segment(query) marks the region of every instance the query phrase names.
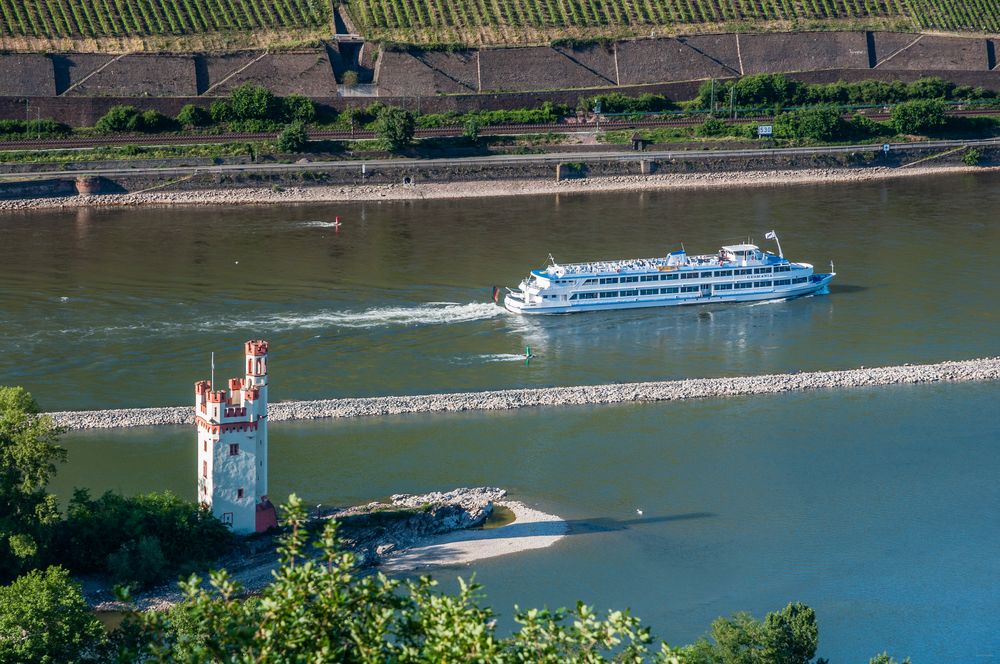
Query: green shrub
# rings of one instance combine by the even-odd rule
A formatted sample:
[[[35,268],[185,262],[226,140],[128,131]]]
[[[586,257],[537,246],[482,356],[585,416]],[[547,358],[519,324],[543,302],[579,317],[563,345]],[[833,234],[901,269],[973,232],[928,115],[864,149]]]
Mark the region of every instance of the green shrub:
[[[348,70],[343,73],[342,78],[341,84],[346,87],[354,87],[358,85],[359,81],[359,76],[357,71],[353,70]]]
[[[210,125],[213,119],[211,112],[202,107],[191,104],[186,104],[180,110],[176,118],[177,122],[186,127],[201,127]]]
[[[75,572],[108,571],[119,580],[146,584],[155,582],[213,560],[226,551],[233,539],[229,529],[206,511],[169,493],[153,493],[127,498],[109,491],[97,499],[91,498],[88,491],[77,488],[70,502],[66,519],[59,527],[53,553],[53,559],[66,561]]]
[[[314,102],[310,99],[301,95],[293,94],[281,99],[282,111],[283,118],[287,122],[298,122],[306,124],[314,121],[316,117],[316,108]]]
[[[914,100],[901,103],[893,107],[890,117],[890,122],[897,132],[903,134],[920,134],[944,126],[946,118],[944,101],[936,100]]]
[[[834,140],[842,134],[844,129],[844,123],[837,108],[821,107],[807,108],[781,114],[776,117],[774,123],[775,132],[778,137],[820,142],[825,142]]]
[[[9,119],[0,121],[0,137],[10,140],[20,140],[28,138],[54,138],[65,137],[73,131],[69,126],[50,119],[22,120]]]
[[[269,90],[262,86],[246,83],[234,89],[230,96],[230,104],[234,120],[276,120],[280,118],[280,100]]]
[[[96,130],[102,133],[110,133],[133,132],[140,130],[141,114],[139,110],[133,106],[129,105],[115,105],[110,108],[105,115],[100,118],[95,125]]]
[[[846,130],[850,137],[857,140],[861,140],[879,137],[888,137],[895,133],[894,129],[884,123],[876,121],[862,114],[856,114],[847,124]]]
[[[220,124],[229,122],[235,119],[232,107],[228,100],[217,100],[212,103],[209,110],[213,123]]]
[[[177,128],[177,123],[174,119],[155,110],[148,110],[142,113],[138,121],[138,127],[141,131],[149,133],[155,133]]]
[[[304,151],[308,142],[308,138],[303,122],[294,122],[283,130],[279,135],[277,141],[277,146],[279,150],[283,152],[298,153]]]
[[[379,112],[375,122],[375,131],[382,148],[389,151],[397,151],[410,144],[414,135],[415,125],[413,114],[403,109],[394,107],[383,107]]]
[[[46,663],[92,661],[105,640],[105,631],[82,596],[80,586],[71,580],[67,571],[60,567],[50,567],[43,571],[34,570],[18,578],[10,585],[0,587],[0,662],[33,662]]]
[[[107,570],[114,582],[121,584],[136,584],[141,587],[148,587],[164,579],[164,571],[167,567],[167,562],[158,539],[152,536],[145,536],[136,541],[130,541],[125,543],[117,550],[107,556]]]
[[[969,149],[963,154],[962,159],[963,163],[969,166],[978,166],[982,159],[982,152],[974,148]]]
[[[727,123],[709,115],[695,130],[695,135],[703,137],[710,137],[723,136],[730,133],[730,128]]]
[[[577,109],[589,111],[595,108],[596,104],[600,103],[602,113],[653,113],[676,109],[676,104],[662,95],[647,93],[634,97],[617,92],[582,98],[578,104]]]

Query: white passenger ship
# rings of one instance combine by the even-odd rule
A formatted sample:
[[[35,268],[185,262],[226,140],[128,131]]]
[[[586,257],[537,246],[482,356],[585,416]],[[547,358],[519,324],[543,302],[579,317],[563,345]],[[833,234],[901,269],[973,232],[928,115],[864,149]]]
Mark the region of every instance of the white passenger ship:
[[[504,300],[505,308],[517,314],[550,314],[586,311],[779,299],[826,293],[828,285],[835,275],[832,262],[830,273],[814,273],[812,264],[791,262],[784,258],[776,233],[772,231],[764,236],[777,242],[778,256],[749,243],[724,246],[715,254],[688,256],[684,250],[675,251],[662,258],[655,258],[568,264],[559,264],[550,256],[550,264],[546,269],[535,270],[515,289],[509,288]]]

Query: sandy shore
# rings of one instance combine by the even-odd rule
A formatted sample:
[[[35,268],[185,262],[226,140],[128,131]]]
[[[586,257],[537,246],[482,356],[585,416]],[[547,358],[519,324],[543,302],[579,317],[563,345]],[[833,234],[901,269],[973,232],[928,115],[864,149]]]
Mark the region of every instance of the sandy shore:
[[[440,566],[467,565],[476,561],[550,546],[566,535],[567,523],[559,517],[536,510],[520,502],[504,499],[493,503],[507,508],[513,512],[515,521],[500,527],[489,529],[461,529],[419,540],[395,553],[387,555],[374,569],[390,574],[410,572]],[[278,568],[277,557],[273,547],[263,551],[240,559],[237,563],[225,565],[230,574],[230,578],[241,585],[245,593],[257,594],[273,581],[273,572]],[[166,610],[185,599],[176,582],[134,594],[135,607],[140,611]],[[86,598],[96,611],[122,611],[126,608],[116,600],[105,582],[95,577],[82,579]]]
[[[163,189],[142,193],[8,200],[0,200],[0,211],[92,207],[277,204],[292,204],[326,202],[432,199],[452,199],[547,194],[671,190],[736,187],[751,187],[863,182],[960,173],[1000,172],[1000,167],[988,168],[943,165],[906,168],[813,169],[618,176],[557,181],[553,179],[494,180],[442,183],[292,187],[276,190],[268,188],[248,188],[173,192]]]
[[[508,508],[514,513],[515,521],[499,528],[456,531],[430,538],[425,542],[388,558],[380,565],[380,569],[387,573],[407,572],[435,566],[467,565],[475,561],[536,549],[547,548],[565,536],[568,526],[560,517],[542,512],[516,501],[500,501],[498,505]]]

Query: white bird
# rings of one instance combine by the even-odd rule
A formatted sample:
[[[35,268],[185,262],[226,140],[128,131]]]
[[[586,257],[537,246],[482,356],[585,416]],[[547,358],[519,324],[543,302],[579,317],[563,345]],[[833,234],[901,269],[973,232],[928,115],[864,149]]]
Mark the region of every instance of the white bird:
[[[638,508],[636,509],[636,513],[638,516],[642,516],[643,514],[643,510]]]
[[[239,263],[239,261],[236,261],[233,263],[238,265]]]

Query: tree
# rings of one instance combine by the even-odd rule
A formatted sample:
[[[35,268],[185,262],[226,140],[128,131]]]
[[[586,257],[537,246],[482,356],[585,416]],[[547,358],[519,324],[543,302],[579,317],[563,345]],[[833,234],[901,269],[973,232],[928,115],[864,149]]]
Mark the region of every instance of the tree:
[[[33,570],[7,586],[0,587],[0,662],[30,662],[60,664],[66,662],[97,661],[99,649],[105,641],[105,631],[82,596],[80,587],[70,579],[67,571],[60,567],[50,567],[45,570]]]
[[[316,119],[316,110],[314,102],[310,99],[301,95],[294,94],[283,98],[281,101],[284,119],[289,122],[298,122],[307,124]]]
[[[279,135],[277,141],[277,148],[283,152],[289,152],[296,153],[304,151],[308,142],[308,137],[302,122],[294,122],[283,130]]]
[[[235,88],[229,98],[234,120],[272,120],[277,119],[279,107],[279,101],[270,90],[264,87],[247,83]]]
[[[757,620],[747,613],[737,613],[730,618],[720,617],[712,623],[710,635],[713,643],[706,638],[701,639],[685,651],[683,661],[687,664],[808,664],[815,655],[818,641],[818,631],[814,610],[801,604],[788,604],[782,611],[768,613],[763,622]]]
[[[177,122],[186,127],[198,127],[210,125],[212,121],[212,116],[210,112],[204,108],[193,104],[185,104],[180,110],[176,118]]]
[[[151,613],[140,616],[144,635],[141,653],[131,653],[131,658],[178,662],[295,661],[401,662],[535,662],[556,664],[566,662],[642,661],[650,656],[651,633],[626,611],[610,611],[603,620],[587,605],[579,604],[572,610],[527,610],[515,615],[521,628],[510,638],[496,636],[493,610],[479,605],[480,586],[463,583],[457,595],[434,593],[435,582],[427,577],[402,583],[379,574],[357,575],[354,556],[338,549],[335,521],[328,521],[319,538],[319,559],[307,552],[306,512],[301,500],[291,496],[284,518],[288,529],[279,546],[280,566],[274,573],[274,581],[256,598],[237,600],[239,589],[223,571],[211,574],[211,591],[195,576],[181,584],[187,599],[168,613]],[[653,661],[676,661],[672,651],[662,644]]]
[[[905,658],[902,662],[897,662],[897,660],[889,655],[886,651],[884,651],[874,656],[869,659],[869,664],[910,664],[911,662],[909,657]]]
[[[890,123],[897,132],[903,134],[919,134],[943,126],[946,120],[944,102],[939,100],[914,100],[901,103],[893,107],[890,116]]]
[[[472,143],[477,143],[479,138],[480,124],[478,118],[471,114],[466,120],[463,126],[463,137],[468,141]]]
[[[836,108],[820,107],[802,109],[778,115],[775,121],[775,129],[778,135],[783,137],[821,142],[830,141],[836,139],[843,129],[844,125],[839,112]]]
[[[342,78],[341,84],[345,87],[354,87],[358,85],[359,80],[359,76],[356,70],[348,70],[343,73]]]
[[[50,417],[40,414],[38,405],[29,393],[20,387],[0,387],[0,577],[9,579],[32,567],[45,551],[52,534],[52,526],[60,519],[55,498],[46,492],[46,486],[55,469],[55,464],[66,459],[66,451],[56,443],[62,430],[56,426]]]
[[[375,132],[384,149],[395,152],[410,144],[414,136],[415,122],[413,115],[404,109],[395,107],[384,107],[378,113],[375,124]]]
[[[110,108],[107,113],[98,120],[94,127],[101,133],[117,133],[131,131],[136,131],[140,129],[141,117],[139,110],[133,106],[129,105],[115,105]]]

